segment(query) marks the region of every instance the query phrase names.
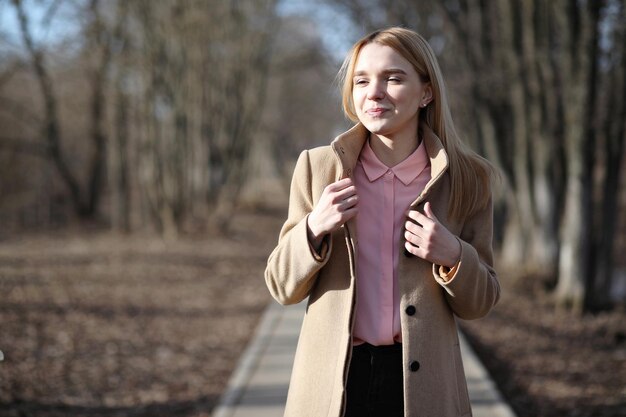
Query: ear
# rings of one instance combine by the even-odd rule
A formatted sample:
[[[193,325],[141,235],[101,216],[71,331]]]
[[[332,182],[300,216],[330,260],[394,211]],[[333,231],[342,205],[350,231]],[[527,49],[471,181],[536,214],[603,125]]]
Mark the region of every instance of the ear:
[[[420,107],[425,107],[432,101],[433,97],[433,92],[432,87],[430,83],[426,83],[424,86],[422,97],[420,101]]]

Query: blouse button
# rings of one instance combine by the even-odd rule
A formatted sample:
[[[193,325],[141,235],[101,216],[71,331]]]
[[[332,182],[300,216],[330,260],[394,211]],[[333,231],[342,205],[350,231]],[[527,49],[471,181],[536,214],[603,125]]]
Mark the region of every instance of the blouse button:
[[[412,316],[416,313],[416,309],[415,306],[411,305],[407,306],[409,307],[406,307],[405,311],[407,315]]]
[[[410,369],[413,373],[414,372],[418,371],[420,367],[420,363],[417,361],[412,361],[410,364]]]

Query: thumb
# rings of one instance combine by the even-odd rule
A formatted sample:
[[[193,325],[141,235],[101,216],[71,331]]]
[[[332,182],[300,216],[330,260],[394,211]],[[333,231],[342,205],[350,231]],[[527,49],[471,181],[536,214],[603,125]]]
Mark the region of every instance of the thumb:
[[[426,202],[424,206],[424,211],[427,216],[428,217],[436,222],[439,222],[437,218],[434,214],[432,210],[431,204],[430,202]]]

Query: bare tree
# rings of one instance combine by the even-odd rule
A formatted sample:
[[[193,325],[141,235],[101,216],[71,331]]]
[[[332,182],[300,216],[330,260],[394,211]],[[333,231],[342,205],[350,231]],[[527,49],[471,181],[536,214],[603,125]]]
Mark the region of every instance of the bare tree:
[[[607,23],[615,26],[618,30],[613,31],[613,38],[609,39],[611,46],[604,57],[611,64],[602,89],[605,93],[607,98],[603,125],[596,126],[604,138],[604,164],[605,168],[602,193],[602,205],[598,211],[601,220],[597,224],[601,233],[595,235],[596,270],[591,272],[595,278],[595,282],[588,282],[586,304],[592,308],[602,308],[611,304],[611,291],[616,252],[615,241],[618,234],[618,215],[620,211],[619,201],[620,193],[620,180],[622,176],[624,161],[626,154],[624,144],[626,136],[626,0],[620,3],[608,5],[616,8],[615,19]]]
[[[258,126],[265,97],[274,31],[275,19],[274,10],[275,0],[269,0],[262,2],[250,2],[242,4],[230,3],[226,12],[232,21],[231,25],[222,25],[223,32],[217,37],[238,47],[228,48],[232,51],[227,60],[214,55],[214,63],[222,62],[217,71],[226,82],[221,86],[210,84],[207,103],[207,117],[221,113],[223,120],[220,124],[209,120],[205,122],[221,127],[213,130],[214,135],[208,137],[209,141],[210,161],[222,161],[212,167],[210,185],[213,189],[209,197],[209,202],[215,206],[215,213],[212,217],[212,225],[221,227],[228,224],[228,220],[240,193],[248,171],[248,156],[255,134],[254,129]]]
[[[22,39],[29,55],[31,65],[36,77],[44,103],[44,120],[42,128],[42,136],[46,142],[46,155],[50,157],[65,184],[69,190],[77,212],[84,213],[79,184],[75,176],[71,171],[63,155],[61,137],[57,98],[49,72],[45,64],[43,51],[36,47],[32,36],[28,17],[25,11],[21,0],[11,0],[18,17]]]
[[[589,307],[599,285],[608,291],[611,272],[605,272],[604,267],[611,264],[614,235],[603,230],[601,239],[595,231],[600,223],[609,228],[614,224],[619,209],[611,194],[618,193],[619,167],[623,158],[623,127],[610,121],[620,117],[624,96],[622,87],[611,90],[603,80],[610,78],[620,87],[623,63],[614,58],[621,55],[621,48],[601,67],[601,30],[621,36],[623,2],[594,0],[588,2],[520,0],[501,0],[490,2],[476,0],[437,1],[431,4],[405,1],[394,2],[381,25],[406,24],[436,40],[445,37],[446,47],[440,58],[444,69],[451,68],[456,88],[455,94],[472,100],[452,100],[467,114],[465,130],[478,150],[484,153],[503,173],[502,205],[505,217],[501,255],[505,263],[526,268],[558,282],[555,294],[557,303],[579,310]],[[329,1],[345,8],[355,17],[369,12],[359,0]],[[599,161],[599,138],[606,131],[607,165]],[[597,199],[598,172],[603,172],[604,198]],[[605,213],[600,217],[594,206],[604,207]],[[444,25],[433,28],[432,22],[442,21]],[[399,18],[392,10],[405,10]],[[417,12],[406,12],[412,6]],[[621,16],[611,21],[609,16]]]
[[[135,43],[126,62],[132,62],[137,92],[128,106],[138,108],[139,122],[131,145],[137,148],[137,180],[141,195],[142,216],[165,235],[174,236],[191,220],[195,227],[203,217],[207,223],[225,226],[246,177],[246,161],[264,98],[274,13],[274,1],[254,2],[207,2],[195,0],[174,0],[162,3],[136,0],[128,4],[128,23],[136,28],[129,43]]]
[[[112,100],[114,107],[114,118],[112,130],[113,141],[109,151],[109,183],[112,200],[112,207],[111,218],[113,228],[126,232],[131,232],[131,221],[130,217],[132,209],[131,203],[130,162],[131,155],[129,142],[130,128],[130,100],[128,89],[130,74],[130,37],[127,31],[128,21],[128,2],[122,1],[117,3],[115,19],[115,26],[112,43],[117,46],[115,57],[115,74],[113,82]]]
[[[88,182],[84,187],[80,185],[79,177],[69,164],[63,150],[63,137],[59,112],[59,98],[55,91],[53,79],[45,59],[45,50],[35,44],[28,15],[21,0],[11,0],[18,18],[22,40],[29,56],[29,63],[35,75],[44,105],[44,116],[41,128],[42,141],[38,139],[29,141],[22,138],[16,138],[15,142],[20,144],[18,149],[30,152],[34,152],[51,160],[60,175],[61,179],[68,189],[76,212],[80,217],[93,218],[97,212],[102,190],[106,139],[104,123],[105,94],[108,68],[110,61],[110,51],[105,30],[100,18],[98,0],[91,0],[87,6],[90,24],[85,28],[88,42],[86,50],[95,50],[99,55],[91,72],[91,109],[90,114],[91,126],[89,134],[94,146],[89,169]],[[51,10],[58,7],[59,2],[53,2],[49,5]],[[10,138],[4,138],[3,143],[10,143]]]

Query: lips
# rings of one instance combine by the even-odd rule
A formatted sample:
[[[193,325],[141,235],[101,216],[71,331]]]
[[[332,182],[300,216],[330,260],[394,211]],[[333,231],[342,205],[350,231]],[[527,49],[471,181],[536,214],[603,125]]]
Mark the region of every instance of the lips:
[[[374,107],[376,108],[371,108],[367,110],[366,109],[366,114],[370,115],[371,116],[379,116],[386,112],[389,109],[381,107]]]

